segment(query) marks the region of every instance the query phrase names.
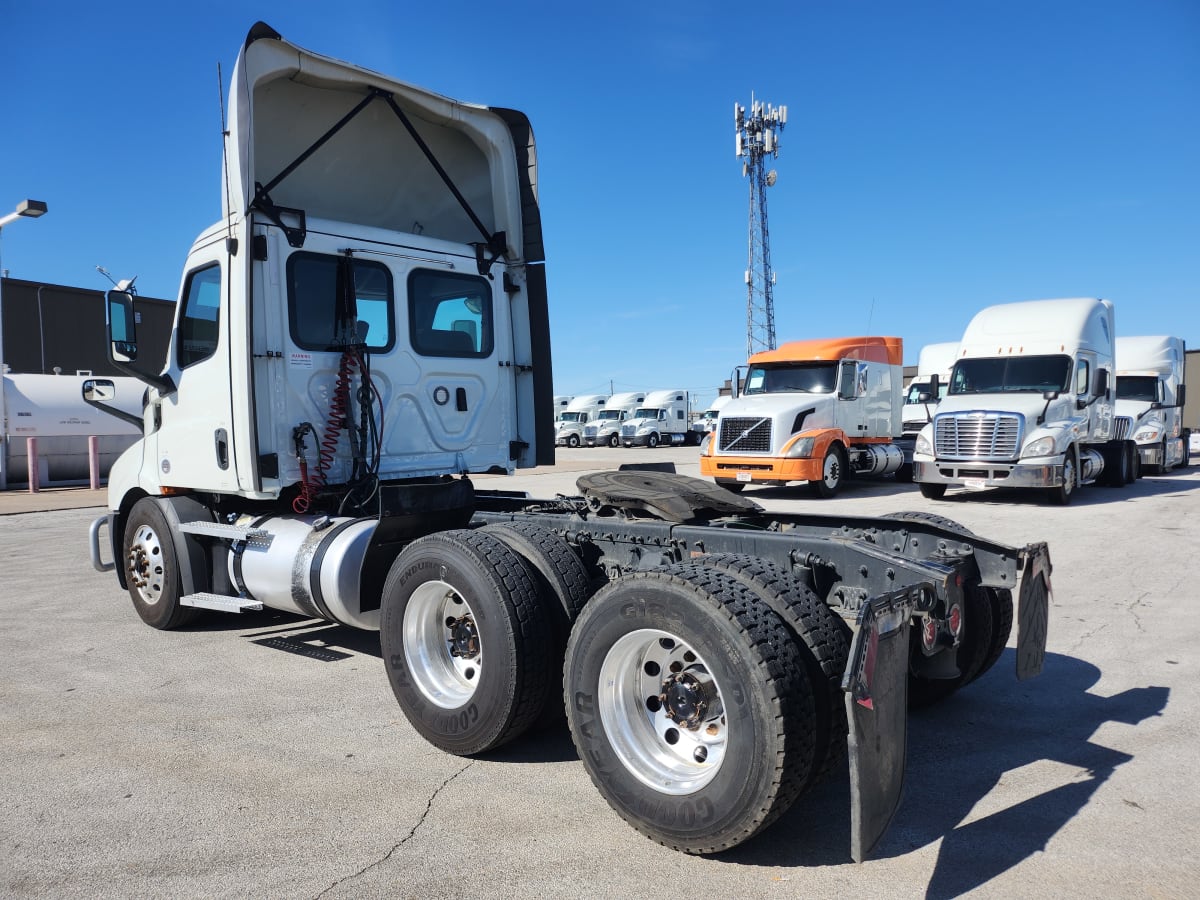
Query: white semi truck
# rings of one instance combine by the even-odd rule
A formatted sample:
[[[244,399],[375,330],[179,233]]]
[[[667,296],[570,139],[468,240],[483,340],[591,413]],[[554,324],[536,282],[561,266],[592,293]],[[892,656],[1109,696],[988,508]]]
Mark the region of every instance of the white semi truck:
[[[691,426],[693,431],[697,432],[700,440],[706,435],[716,429],[720,410],[733,399],[731,395],[718,395],[696,419]]]
[[[1136,446],[1117,430],[1113,389],[1115,322],[1112,302],[1098,299],[1080,298],[1020,302],[987,307],[974,316],[964,333],[946,397],[940,403],[932,421],[918,435],[914,455],[914,478],[926,498],[941,499],[949,486],[982,489],[1000,487],[1043,490],[1053,504],[1068,504],[1078,486],[1101,481],[1112,486],[1124,486],[1134,478]]]
[[[653,449],[661,445],[680,445],[696,443],[698,439],[690,429],[691,407],[689,393],[681,389],[668,389],[647,392],[643,405],[638,407],[627,421],[620,426],[620,442],[625,447],[641,446]]]
[[[460,755],[482,754],[520,736],[562,704],[583,766],[617,813],[649,837],[689,853],[718,852],[760,832],[850,753],[852,854],[862,860],[895,814],[903,781],[906,704],[938,700],[976,679],[1000,657],[1016,617],[1018,678],[1040,672],[1045,650],[1051,563],[1045,543],[1011,546],[974,536],[948,520],[913,512],[885,518],[774,515],[709,483],[656,468],[581,476],[577,495],[542,499],[474,486],[472,477],[553,462],[552,381],[535,145],[528,120],[515,110],[467,104],[301,49],[260,22],[248,33],[233,74],[222,219],[198,237],[186,261],[166,367],[152,370],[139,360],[134,296],[113,290],[107,304],[110,359],[149,386],[140,440],[112,466],[106,512],[88,535],[94,567],[115,574],[142,620],[157,629],[178,628],[206,610],[229,614],[263,607],[379,632],[383,670],[412,729],[438,748]],[[177,644],[180,653],[204,653],[207,639]]]
[[[1133,439],[1137,446],[1140,466],[1148,471],[1164,473],[1173,468],[1188,466],[1190,430],[1181,427],[1186,388],[1184,383],[1185,345],[1182,338],[1158,335],[1118,337],[1116,344],[1116,412],[1119,431]]]
[[[561,413],[567,408],[573,398],[571,395],[553,395],[554,422],[557,422]]]
[[[573,448],[579,447],[583,442],[585,425],[595,419],[602,409],[603,411],[609,395],[597,394],[575,395],[566,407],[559,415],[555,428],[555,445]]]
[[[748,362],[744,383],[737,396],[720,410],[715,434],[701,450],[700,472],[734,493],[749,485],[780,485],[804,480],[815,497],[833,497],[852,475],[902,475],[912,451],[901,436],[902,378],[902,340],[897,337],[867,336],[786,342],[777,349],[755,353]],[[735,373],[734,383],[743,380]]]
[[[644,392],[621,392],[614,394],[605,402],[604,406],[583,429],[583,441],[588,447],[603,446],[617,447],[620,443],[620,427],[645,402],[646,396]]]
[[[914,436],[927,424],[932,421],[933,411],[948,390],[950,374],[958,353],[959,341],[925,345],[920,351],[917,374],[907,387],[902,414],[903,433],[907,436]]]

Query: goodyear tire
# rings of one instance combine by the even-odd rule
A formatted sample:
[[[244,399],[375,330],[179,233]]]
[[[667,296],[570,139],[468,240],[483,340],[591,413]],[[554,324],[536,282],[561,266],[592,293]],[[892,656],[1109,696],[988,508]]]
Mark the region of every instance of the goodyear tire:
[[[140,500],[133,506],[126,521],[122,545],[122,556],[129,593],[139,617],[147,624],[157,629],[168,630],[183,626],[194,620],[199,612],[196,608],[181,606],[182,582],[171,529],[156,501],[148,497]]]
[[[776,613],[792,633],[807,671],[814,699],[814,763],[809,786],[822,781],[839,763],[846,751],[847,721],[841,682],[848,660],[851,634],[848,626],[807,584],[782,567],[766,559],[740,554],[708,554],[696,558],[695,563],[717,569],[734,577],[751,587],[766,606]]]
[[[843,485],[848,474],[846,454],[840,443],[833,442],[827,450],[822,463],[822,474],[819,479],[808,482],[810,493],[814,496],[821,498],[830,498],[836,495]]]
[[[571,734],[590,777],[613,809],[640,832],[669,847],[691,853],[713,853],[732,847],[759,832],[788,808],[808,780],[812,762],[812,695],[796,643],[779,617],[764,606],[750,587],[722,572],[698,565],[624,575],[594,595],[577,622],[567,649],[565,689]]]
[[[383,588],[380,641],[388,677],[399,704],[413,727],[436,748],[459,755],[482,754],[519,736],[541,715],[552,685],[551,628],[537,588],[522,558],[491,534],[463,529],[436,533],[416,540],[397,556]]]
[[[591,594],[591,580],[587,567],[566,542],[554,532],[530,522],[515,522],[487,526],[481,530],[499,539],[524,560],[537,586],[542,606],[548,613],[551,635],[549,647],[552,672],[561,674],[567,640],[572,626]],[[548,698],[541,724],[562,724],[563,709],[556,689]]]

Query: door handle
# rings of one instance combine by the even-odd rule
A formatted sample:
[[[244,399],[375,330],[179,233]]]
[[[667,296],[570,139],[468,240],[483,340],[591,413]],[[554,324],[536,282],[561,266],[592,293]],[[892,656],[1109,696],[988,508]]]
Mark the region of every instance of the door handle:
[[[225,470],[229,468],[228,440],[227,429],[221,428],[216,430],[215,435],[215,448],[217,463],[220,469]]]

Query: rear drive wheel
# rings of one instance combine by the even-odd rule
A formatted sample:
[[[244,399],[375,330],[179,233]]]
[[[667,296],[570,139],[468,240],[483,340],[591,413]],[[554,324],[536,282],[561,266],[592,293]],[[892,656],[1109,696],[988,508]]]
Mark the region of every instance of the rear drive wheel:
[[[147,497],[140,500],[132,507],[125,525],[122,549],[126,580],[135,610],[145,623],[157,629],[168,630],[180,627],[194,620],[200,610],[180,605],[182,582],[171,529],[157,502],[152,498]]]
[[[835,496],[841,488],[848,473],[847,469],[846,454],[840,443],[833,442],[827,450],[823,459],[821,478],[808,482],[810,491],[815,497],[828,498]]]
[[[795,638],[813,690],[814,704],[814,763],[810,784],[815,784],[827,776],[842,758],[846,750],[847,723],[841,682],[849,655],[850,629],[806,583],[770,560],[739,554],[710,554],[695,558],[697,564],[718,569],[731,575],[751,587],[765,604],[782,619]]]
[[[498,538],[527,562],[539,591],[542,606],[547,612],[552,638],[550,646],[552,672],[561,672],[567,639],[572,626],[591,594],[591,582],[587,568],[566,541],[553,532],[530,522],[517,521],[487,526],[481,530]],[[547,700],[543,724],[562,723],[564,710],[555,690]]]
[[[609,584],[593,597],[574,627],[567,652],[565,688],[572,736],[590,777],[613,809],[641,833],[670,847],[692,853],[713,853],[732,847],[759,832],[788,808],[808,779],[812,763],[813,697],[796,643],[779,617],[764,606],[754,590],[727,574],[701,566],[682,566],[671,569],[634,573]]]
[[[551,631],[538,589],[522,558],[494,535],[464,529],[436,533],[416,540],[397,556],[383,588],[380,640],[387,673],[396,698],[413,727],[435,747],[461,756],[483,753],[519,736],[541,715],[554,680],[549,645]]]

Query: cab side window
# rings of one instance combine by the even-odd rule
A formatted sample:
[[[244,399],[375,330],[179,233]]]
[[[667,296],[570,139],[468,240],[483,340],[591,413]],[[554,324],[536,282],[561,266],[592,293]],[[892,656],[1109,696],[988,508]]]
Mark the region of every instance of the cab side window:
[[[1090,376],[1090,368],[1088,360],[1084,359],[1080,359],[1077,363],[1076,369],[1075,388],[1075,393],[1081,397],[1087,396],[1091,392]]]
[[[189,274],[184,293],[184,305],[178,332],[177,358],[180,368],[185,368],[210,357],[216,352],[219,334],[221,271],[217,263]]]

